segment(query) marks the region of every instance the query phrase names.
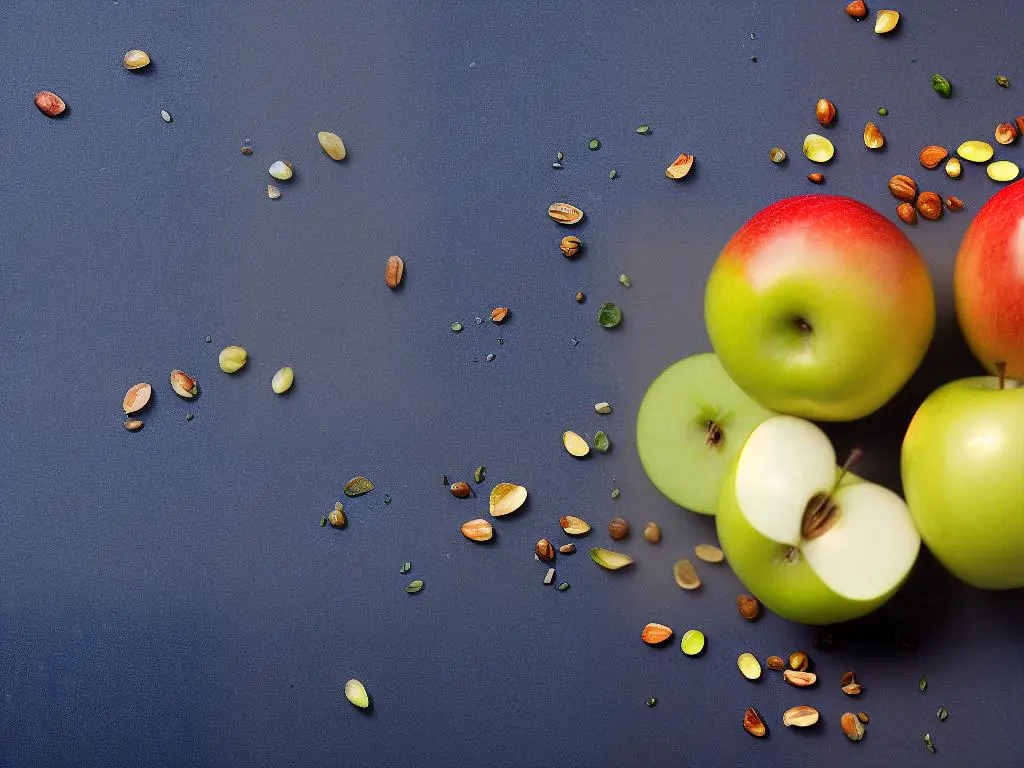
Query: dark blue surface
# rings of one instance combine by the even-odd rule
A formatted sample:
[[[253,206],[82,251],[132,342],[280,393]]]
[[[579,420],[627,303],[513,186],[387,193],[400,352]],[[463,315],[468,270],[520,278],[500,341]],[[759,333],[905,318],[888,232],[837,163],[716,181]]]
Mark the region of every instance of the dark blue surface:
[[[939,297],[939,337],[922,371],[893,404],[864,422],[830,428],[840,454],[864,446],[862,473],[896,487],[900,436],[918,402],[941,382],[977,371],[956,331],[950,304],[953,255],[964,227],[995,187],[973,166],[956,183],[916,165],[922,145],[991,137],[994,124],[1017,114],[1021,25],[1014,2],[903,2],[901,32],[884,40],[843,14],[843,2],[475,3],[63,3],[5,2],[0,53],[3,111],[0,357],[4,365],[0,462],[0,765],[475,766],[1007,765],[1020,763],[1021,597],[963,588],[924,556],[908,586],[881,614],[841,631],[834,651],[809,648],[818,631],[769,617],[747,625],[733,607],[740,588],[728,570],[704,566],[705,588],[683,594],[670,579],[671,563],[714,535],[713,521],[675,509],[646,481],[635,455],[632,423],[645,386],[670,361],[708,348],[702,317],[703,282],[723,242],[751,213],[778,198],[809,191],[800,144],[820,95],[838,104],[837,153],[822,191],[855,196],[896,219],[884,182],[897,171],[967,201],[968,211],[909,231],[931,266]],[[596,526],[586,546],[605,542],[604,523],[617,513],[634,523],[632,573],[601,573],[582,552],[556,561],[569,592],[543,587],[531,546],[566,513],[580,513]],[[824,684],[803,694],[773,679],[750,685],[735,670],[739,652],[783,653],[811,649]],[[486,512],[486,489],[503,480],[529,487],[529,507],[499,524],[493,546],[473,546],[457,526]],[[638,633],[648,620],[704,629],[709,647],[699,659],[641,646]],[[585,209],[585,255],[567,262],[545,207],[563,198]],[[568,428],[608,431],[614,451],[582,463],[565,456],[558,435]],[[341,533],[317,525],[353,474],[370,475],[378,490],[347,503],[351,525]],[[141,379],[157,387],[139,435],[121,429],[121,395]],[[781,727],[781,710],[800,702],[819,707],[825,723],[801,734]],[[265,199],[266,169],[278,157],[294,161],[297,175],[276,203]],[[489,467],[479,498],[454,500],[440,477],[467,479],[478,463]],[[249,367],[233,378],[218,371],[216,352],[234,342],[250,350]],[[871,712],[867,739],[851,745],[837,727],[846,708]],[[39,115],[31,99],[42,88],[58,91],[71,109],[57,122]],[[770,721],[771,738],[758,743],[740,730],[741,711],[752,704]],[[338,131],[351,151],[346,163],[331,163],[315,143],[320,129]],[[202,396],[186,404],[166,386],[172,367],[194,373]],[[382,285],[383,260],[394,252],[407,259],[407,284],[395,294]],[[376,705],[363,716],[341,694],[348,677],[363,679]],[[662,169],[681,151],[697,155],[696,169],[682,185],[665,180]],[[617,300],[627,318],[616,333],[601,329],[593,316],[603,300]],[[297,371],[294,391],[278,398],[268,388],[273,370],[289,363]],[[884,129],[889,149],[869,154],[859,137],[868,118]],[[148,71],[126,73],[119,59],[136,46],[154,57]],[[850,703],[835,681],[855,668],[867,693]],[[953,81],[954,99],[942,101],[928,85],[935,70]],[[513,308],[505,326],[473,323],[497,304]],[[647,519],[661,523],[665,540],[653,548],[638,534]],[[775,143],[792,157],[783,168],[766,160]],[[921,641],[915,653],[895,642],[905,632]],[[412,576],[427,582],[415,597],[402,590]],[[597,400],[615,404],[609,418],[592,413]],[[993,85],[998,71],[1015,81],[1010,91]],[[566,170],[549,168],[560,149]],[[940,751],[923,750],[927,730]]]

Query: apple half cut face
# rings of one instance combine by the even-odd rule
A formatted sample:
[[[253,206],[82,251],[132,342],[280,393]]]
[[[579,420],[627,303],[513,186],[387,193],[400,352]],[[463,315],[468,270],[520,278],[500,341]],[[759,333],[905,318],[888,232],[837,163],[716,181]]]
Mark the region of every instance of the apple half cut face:
[[[669,499],[683,507],[702,514],[715,514],[723,480],[753,428],[775,414],[745,394],[726,374],[715,354],[706,352],[673,363],[655,379],[648,389],[640,406],[637,419],[637,446],[641,462],[650,480]]]
[[[861,616],[877,608],[893,594],[910,572],[920,548],[920,539],[906,503],[894,492],[856,477],[836,467],[836,455],[826,435],[815,424],[790,416],[780,416],[767,420],[753,430],[723,486],[717,520],[718,534],[727,558],[740,580],[770,609],[786,619],[813,624],[836,623]]]

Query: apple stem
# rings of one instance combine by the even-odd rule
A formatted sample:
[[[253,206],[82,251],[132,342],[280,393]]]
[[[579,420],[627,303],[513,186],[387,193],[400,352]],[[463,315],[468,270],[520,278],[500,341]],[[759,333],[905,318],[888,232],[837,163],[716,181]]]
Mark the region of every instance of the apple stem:
[[[827,494],[819,493],[808,504],[802,522],[801,529],[804,539],[815,539],[827,532],[838,520],[840,512],[832,497],[847,473],[863,457],[863,451],[858,448],[854,448],[840,469],[831,491]]]
[[[1006,361],[999,361],[995,364],[997,369],[999,380],[999,389],[1001,390],[1005,389],[1005,385],[1007,365]]]
[[[838,488],[845,476],[849,471],[863,456],[863,451],[858,448],[853,448],[841,468],[832,490],[833,494]]]

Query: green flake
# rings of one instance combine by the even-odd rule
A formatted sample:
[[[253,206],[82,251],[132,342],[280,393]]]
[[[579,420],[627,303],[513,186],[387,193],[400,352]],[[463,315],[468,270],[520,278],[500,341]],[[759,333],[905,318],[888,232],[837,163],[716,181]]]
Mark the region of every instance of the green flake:
[[[608,302],[601,305],[597,314],[599,324],[603,327],[609,329],[614,328],[620,324],[622,319],[622,313],[619,307],[613,303]]]
[[[416,579],[409,583],[409,584],[405,589],[406,593],[410,594],[414,594],[419,592],[423,588],[424,584],[423,580]]]
[[[348,481],[344,487],[344,494],[349,497],[356,497],[372,491],[374,487],[373,483],[368,478],[361,476],[357,476]]]

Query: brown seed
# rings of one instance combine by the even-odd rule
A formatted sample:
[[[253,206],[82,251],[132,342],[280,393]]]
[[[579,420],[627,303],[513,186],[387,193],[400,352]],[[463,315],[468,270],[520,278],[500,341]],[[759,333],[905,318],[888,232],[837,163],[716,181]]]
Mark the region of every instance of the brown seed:
[[[864,726],[855,713],[847,712],[841,716],[840,724],[843,732],[851,741],[859,741],[863,739],[865,732]]]
[[[809,706],[802,705],[791,708],[785,711],[783,718],[783,722],[785,726],[807,727],[817,723],[819,718],[819,714],[817,710]]]
[[[673,569],[674,579],[679,587],[686,590],[694,590],[700,587],[702,582],[691,561],[684,559],[675,563]]]
[[[1005,122],[997,125],[995,131],[995,140],[1002,145],[1007,145],[1013,143],[1018,137],[1018,130],[1012,123]]]
[[[760,715],[752,708],[747,708],[744,713],[743,720],[743,726],[744,730],[753,736],[760,738],[764,737],[767,732],[766,726]]]
[[[898,205],[896,211],[899,218],[905,223],[910,225],[914,225],[918,222],[917,212],[914,207],[910,202],[903,202]]]
[[[642,632],[642,638],[643,642],[649,645],[656,645],[664,642],[672,636],[673,630],[669,627],[665,625],[657,623],[648,623],[644,628]]]
[[[343,508],[339,501],[330,512],[328,516],[328,521],[332,527],[339,528],[343,528],[347,523]]]
[[[863,140],[866,147],[873,150],[881,149],[885,143],[885,139],[884,135],[878,127],[874,123],[870,121],[866,123],[863,133]]]
[[[575,300],[579,303],[583,303],[586,297],[584,293],[578,290],[575,295]]]
[[[945,172],[949,178],[957,178],[961,175],[962,169],[960,159],[954,156],[948,159],[945,166]]]
[[[857,696],[861,694],[863,690],[861,685],[857,682],[852,682],[841,687],[843,693],[849,696]]]
[[[824,127],[830,127],[835,121],[837,113],[835,106],[830,100],[822,98],[817,101],[815,111],[815,115],[819,123]]]
[[[568,203],[555,203],[549,206],[548,213],[549,217],[556,222],[563,225],[573,225],[581,221],[584,216],[583,211]]]
[[[736,600],[737,608],[741,616],[749,621],[753,621],[757,619],[760,614],[760,602],[753,596],[744,594],[738,596]]]
[[[627,537],[629,533],[629,524],[623,517],[615,517],[608,523],[608,531],[611,538],[615,540],[621,540]]]
[[[840,682],[841,688],[849,685],[855,681],[855,673],[852,671],[846,671],[842,676]]]
[[[919,160],[922,166],[928,169],[935,169],[948,155],[948,151],[942,147],[934,145],[928,145],[919,153]]]
[[[789,669],[796,671],[807,671],[810,664],[810,658],[805,652],[799,651],[790,654],[788,661]]]
[[[645,527],[644,532],[644,536],[647,541],[653,544],[659,543],[661,539],[661,528],[654,522],[649,522]]]
[[[818,172],[814,172],[807,175],[807,179],[811,182],[819,185],[824,183],[824,177],[822,173]]]
[[[815,674],[810,672],[804,672],[792,670],[784,670],[783,675],[784,679],[790,684],[796,687],[807,687],[815,684],[817,679]]]
[[[1024,115],[1015,117],[1015,124],[1019,135],[1020,134],[1024,134]]]
[[[34,100],[37,107],[42,113],[50,117],[57,117],[65,111],[66,105],[64,101],[56,94],[50,91],[42,91],[37,93]]]
[[[471,493],[471,489],[468,483],[463,481],[459,481],[451,484],[449,490],[454,497],[462,499],[469,497]]]
[[[582,247],[582,242],[579,237],[571,236],[565,236],[560,242],[560,249],[565,257],[571,259],[578,255]]]
[[[665,172],[666,177],[675,180],[683,179],[690,171],[694,162],[694,156],[685,154],[679,155],[668,167]]]
[[[961,199],[952,195],[950,195],[945,198],[945,206],[952,212],[956,212],[964,209],[965,205]]]
[[[535,546],[535,552],[538,558],[547,562],[554,560],[555,556],[555,551],[553,546],[550,541],[543,537],[542,539],[538,540]]]
[[[497,307],[491,310],[490,317],[491,321],[496,324],[500,324],[504,322],[509,313],[509,309],[506,307]]]
[[[941,197],[935,192],[926,191],[921,193],[917,199],[916,208],[918,213],[924,218],[932,221],[936,221],[942,218],[943,212],[943,202]]]
[[[786,662],[780,657],[776,655],[767,657],[766,664],[767,668],[773,671],[780,671],[785,669]]]
[[[855,714],[857,718],[861,723],[867,724],[870,720],[869,715],[865,712],[859,712]]]
[[[576,550],[576,545],[571,542],[566,544],[561,545],[558,550],[560,554],[573,554]]]
[[[566,515],[560,517],[560,525],[566,534],[577,536],[586,534],[591,530],[591,526],[583,519],[575,516]]]
[[[888,181],[888,188],[893,197],[899,200],[904,201],[913,202],[916,197],[918,189],[916,182],[911,177],[904,175],[895,175]]]
[[[192,399],[197,393],[197,384],[193,377],[182,371],[178,370],[173,370],[170,375],[170,383],[174,392],[185,399]]]
[[[481,542],[490,540],[493,536],[493,527],[486,519],[474,519],[463,524],[460,529],[463,535],[467,538],[474,541]]]
[[[132,432],[140,430],[143,426],[143,422],[138,419],[129,419],[124,422],[124,428],[129,431]]]
[[[140,383],[131,387],[123,398],[123,408],[126,415],[137,412],[146,406],[150,400],[152,393],[152,387],[147,383]]]
[[[404,272],[404,262],[400,256],[392,255],[386,260],[385,275],[385,282],[388,287],[393,290],[397,289],[403,280]]]
[[[868,10],[864,0],[854,0],[846,6],[846,13],[851,17],[859,20],[864,18],[868,15]]]

